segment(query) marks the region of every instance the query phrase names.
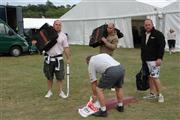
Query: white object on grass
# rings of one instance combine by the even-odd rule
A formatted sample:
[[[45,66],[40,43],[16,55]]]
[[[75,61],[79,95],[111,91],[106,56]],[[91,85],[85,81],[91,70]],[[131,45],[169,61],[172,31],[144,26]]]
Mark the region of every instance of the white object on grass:
[[[90,99],[88,103],[86,104],[87,105],[82,108],[78,109],[78,113],[83,117],[88,117],[88,116],[93,114],[98,111],[99,111],[100,106],[99,101],[97,101],[93,103],[92,101],[92,97],[90,97]]]

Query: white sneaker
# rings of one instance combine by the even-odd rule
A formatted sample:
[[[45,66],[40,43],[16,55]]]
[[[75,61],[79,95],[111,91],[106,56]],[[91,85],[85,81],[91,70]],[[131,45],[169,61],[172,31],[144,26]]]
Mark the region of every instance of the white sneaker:
[[[111,88],[111,91],[115,91],[115,88]]]
[[[174,48],[172,51],[172,53],[175,53],[176,52]]]
[[[59,96],[63,98],[67,98],[67,97],[62,90],[59,95]]]
[[[49,98],[54,94],[49,90],[45,96],[45,98]]]
[[[152,93],[148,94],[148,95],[143,97],[143,99],[156,99],[158,97],[153,93]]]
[[[159,94],[158,97],[158,102],[160,102],[160,103],[164,102],[164,96],[161,94]]]

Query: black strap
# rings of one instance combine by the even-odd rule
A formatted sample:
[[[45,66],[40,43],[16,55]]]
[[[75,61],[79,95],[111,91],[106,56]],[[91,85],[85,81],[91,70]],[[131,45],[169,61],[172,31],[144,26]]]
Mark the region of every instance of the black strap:
[[[59,55],[51,56],[49,57],[51,58],[63,57],[63,55],[61,54],[57,54]],[[46,52],[44,55],[45,56],[49,56]]]

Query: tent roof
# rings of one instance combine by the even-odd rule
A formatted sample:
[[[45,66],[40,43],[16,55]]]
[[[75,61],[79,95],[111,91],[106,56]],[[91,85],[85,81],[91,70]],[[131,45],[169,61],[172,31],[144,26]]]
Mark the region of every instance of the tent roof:
[[[169,5],[164,8],[163,9],[164,14],[165,13],[169,13],[178,12],[179,14],[180,10],[180,0],[177,0],[177,1]]]
[[[157,14],[157,11],[162,10],[162,9],[149,5],[144,3],[138,2],[135,0],[82,0],[82,1],[69,11],[60,18],[62,20],[92,20],[97,19],[116,18],[124,17],[137,16],[141,16],[146,15]],[[168,10],[172,11],[177,11],[178,5],[179,4],[173,4],[174,7],[165,7],[167,12]]]
[[[165,8],[163,7],[167,6],[176,1],[177,0],[135,0],[139,2],[140,2],[154,6],[160,8]]]

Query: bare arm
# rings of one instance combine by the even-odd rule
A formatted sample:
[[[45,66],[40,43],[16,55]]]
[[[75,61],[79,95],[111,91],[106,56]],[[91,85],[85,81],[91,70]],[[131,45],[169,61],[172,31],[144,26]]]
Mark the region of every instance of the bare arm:
[[[69,47],[65,47],[64,49],[65,57],[66,55],[66,60],[67,64],[70,64],[70,56],[71,56]]]
[[[31,44],[32,42],[32,45],[34,45],[38,42],[36,40],[32,40]]]
[[[162,63],[162,59],[157,59],[156,62],[156,66],[160,66]]]
[[[117,48],[118,40],[118,39],[113,41],[112,43],[108,42],[108,40],[107,39],[103,37],[102,40],[104,42],[105,46],[112,50],[115,50]]]
[[[93,97],[93,101],[94,103],[97,99],[96,95],[97,96],[96,86],[97,88],[97,80],[93,82],[92,81],[91,86],[93,94],[92,99]]]

